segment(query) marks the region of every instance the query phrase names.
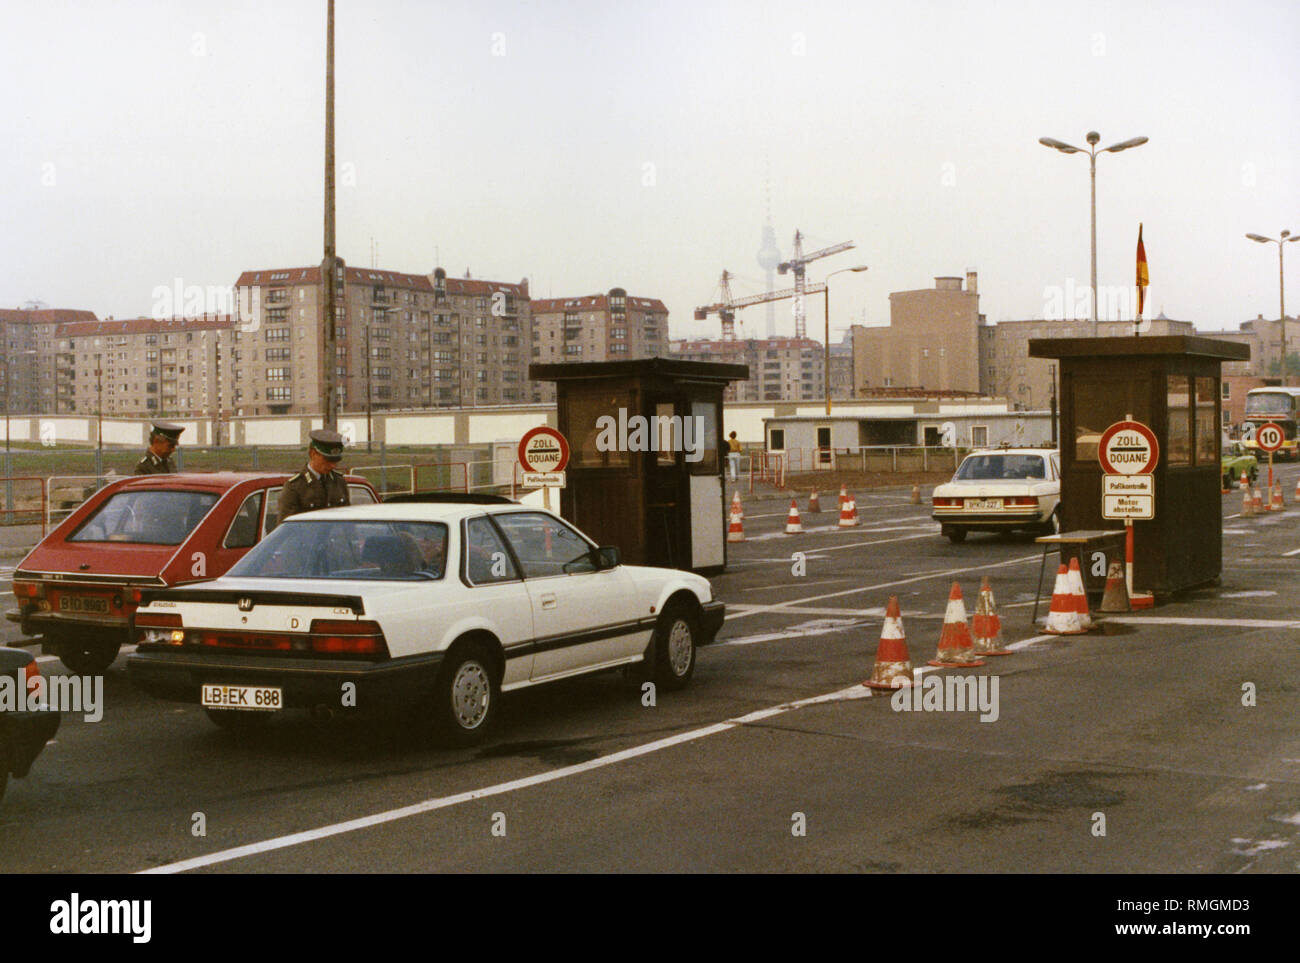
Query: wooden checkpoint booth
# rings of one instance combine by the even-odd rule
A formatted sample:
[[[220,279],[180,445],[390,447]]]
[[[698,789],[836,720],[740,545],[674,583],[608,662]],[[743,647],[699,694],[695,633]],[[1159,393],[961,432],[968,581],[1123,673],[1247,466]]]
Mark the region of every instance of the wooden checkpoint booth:
[[[1222,566],[1221,426],[1221,362],[1249,359],[1248,345],[1196,336],[1045,339],[1030,340],[1028,352],[1031,357],[1060,359],[1061,531],[1114,529],[1123,525],[1102,517],[1102,474],[1097,448],[1105,429],[1129,417],[1150,427],[1159,441],[1159,459],[1154,471],[1155,518],[1134,521],[1134,588],[1161,596],[1219,578]]]
[[[555,381],[557,388],[557,426],[571,446],[566,485],[560,496],[560,514],[600,543],[617,546],[626,562],[691,570],[707,574],[723,571],[726,561],[726,505],[723,476],[722,394],[730,381],[748,379],[748,366],[652,358],[640,360],[529,365],[530,379]]]

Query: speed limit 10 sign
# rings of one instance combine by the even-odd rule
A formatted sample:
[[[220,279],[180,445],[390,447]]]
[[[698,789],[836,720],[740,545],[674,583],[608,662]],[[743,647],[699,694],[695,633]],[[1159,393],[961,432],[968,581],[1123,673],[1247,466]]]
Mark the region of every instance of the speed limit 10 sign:
[[[1258,428],[1255,439],[1257,445],[1260,449],[1272,453],[1277,451],[1282,447],[1285,437],[1282,427],[1275,423],[1270,422],[1263,425]]]

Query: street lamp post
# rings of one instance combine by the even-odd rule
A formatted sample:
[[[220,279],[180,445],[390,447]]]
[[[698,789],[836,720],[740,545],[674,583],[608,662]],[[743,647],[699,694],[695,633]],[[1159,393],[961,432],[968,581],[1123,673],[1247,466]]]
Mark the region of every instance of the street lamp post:
[[[1279,240],[1252,233],[1245,234],[1248,239],[1261,243],[1274,243],[1278,244],[1279,262],[1279,311],[1281,346],[1280,374],[1282,385],[1287,385],[1287,349],[1284,289],[1283,256],[1284,243],[1300,240],[1300,235],[1292,236],[1290,230],[1282,230]]]
[[[1150,139],[1144,136],[1132,138],[1097,151],[1096,145],[1100,140],[1099,132],[1091,131],[1086,136],[1090,161],[1091,195],[1091,287],[1092,313],[1092,334],[1095,338],[1098,334],[1097,285],[1097,238],[1096,215],[1096,158],[1098,153],[1118,152],[1145,144]],[[1052,138],[1041,137],[1038,143],[1066,154],[1085,152],[1081,149]]]
[[[863,265],[836,270],[827,275],[825,280],[824,303],[825,325],[824,389],[826,410],[827,415],[831,415],[832,405],[830,386],[831,358],[830,353],[829,302],[830,287],[829,282],[830,278],[840,273],[851,272],[857,273],[867,271],[869,266]]]

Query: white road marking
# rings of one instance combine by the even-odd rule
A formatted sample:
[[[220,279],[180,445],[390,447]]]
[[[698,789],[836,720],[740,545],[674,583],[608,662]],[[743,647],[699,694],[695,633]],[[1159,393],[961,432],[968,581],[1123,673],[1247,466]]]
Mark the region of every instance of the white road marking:
[[[1239,592],[1225,593],[1221,593],[1218,598],[1225,599],[1252,598],[1270,597],[1277,595],[1277,592],[1269,590],[1248,590]]]
[[[808,587],[814,585],[827,584],[837,582],[841,582],[849,579],[853,576],[842,576],[838,577],[805,582],[803,581],[799,582],[799,587]],[[741,589],[742,592],[771,591],[774,586],[758,586]],[[790,560],[784,560],[788,563]]]
[[[1122,624],[1141,625],[1145,624],[1156,625],[1175,625],[1221,627],[1258,628],[1300,628],[1300,620],[1235,619],[1144,616],[1140,617],[1118,617],[1107,615],[1106,621]]]
[[[139,874],[174,874],[299,845],[396,821],[410,817],[559,780],[609,766],[734,729],[810,705],[870,698],[872,691],[856,683],[848,688],[751,712],[745,715],[633,747],[585,762],[474,790],[427,800],[407,806],[233,848],[144,870]]]
[[[1300,554],[1300,548],[1299,548],[1283,553],[1283,557],[1292,557]]]
[[[883,589],[930,579],[949,577],[974,571],[983,571],[989,569],[1039,560],[1040,554],[1033,554],[997,563],[987,563],[956,569],[943,569],[909,578],[898,580],[781,602],[766,606],[756,606],[734,615],[727,613],[727,622],[761,613],[786,610],[791,607],[830,598]],[[883,541],[899,541],[905,539],[891,539]]]

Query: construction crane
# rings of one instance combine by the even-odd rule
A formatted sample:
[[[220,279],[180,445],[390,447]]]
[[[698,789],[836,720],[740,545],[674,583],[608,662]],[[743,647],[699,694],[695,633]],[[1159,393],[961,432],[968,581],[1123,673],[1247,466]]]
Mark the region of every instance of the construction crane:
[[[792,297],[801,292],[795,287],[738,298],[733,297],[730,288],[730,281],[735,276],[724,270],[720,280],[721,300],[713,304],[696,308],[694,314],[695,320],[706,320],[709,314],[718,314],[721,322],[721,336],[723,340],[730,341],[735,340],[735,313],[737,309],[749,306]],[[806,286],[801,293],[814,294],[825,290],[825,285],[819,283]]]
[[[805,255],[802,251],[803,235],[796,229],[793,245],[793,255],[789,260],[778,265],[778,272],[782,274],[793,272],[795,281],[794,296],[795,336],[801,339],[806,337],[805,295],[826,289],[824,285],[809,287],[805,281],[805,268],[809,262],[856,247],[852,241],[838,243]]]

